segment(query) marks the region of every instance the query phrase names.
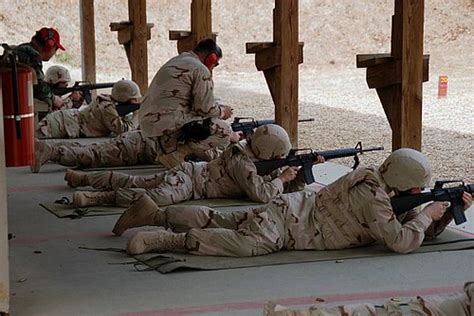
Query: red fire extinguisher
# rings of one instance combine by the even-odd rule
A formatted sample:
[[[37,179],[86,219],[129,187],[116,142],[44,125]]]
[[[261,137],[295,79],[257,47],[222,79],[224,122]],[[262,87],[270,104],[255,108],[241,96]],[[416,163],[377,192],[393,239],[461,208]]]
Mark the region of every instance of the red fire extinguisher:
[[[10,63],[10,68],[1,68],[0,75],[1,87],[2,91],[3,113],[6,165],[7,167],[22,166],[27,166],[32,164],[34,159],[34,113],[33,94],[32,73],[29,68],[21,67],[17,67],[15,55],[9,53],[8,56]]]

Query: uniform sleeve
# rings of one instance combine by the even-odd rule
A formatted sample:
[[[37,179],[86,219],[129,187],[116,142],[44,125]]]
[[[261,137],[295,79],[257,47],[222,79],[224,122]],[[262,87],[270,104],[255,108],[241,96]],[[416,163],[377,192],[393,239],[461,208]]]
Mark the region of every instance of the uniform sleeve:
[[[220,117],[221,113],[220,106],[216,103],[214,98],[213,91],[214,84],[211,76],[209,72],[204,69],[198,68],[195,71],[193,85],[192,89],[193,99],[193,111],[198,115],[204,117]]]
[[[38,53],[33,53],[33,51],[27,47],[19,47],[15,52],[18,57],[18,61],[29,66],[33,69],[36,74],[37,82],[33,87],[33,91],[34,97],[38,99],[47,103],[51,106],[52,105],[54,96],[52,92],[51,88],[48,83],[44,81],[45,76],[42,68],[43,68],[41,57]]]
[[[129,130],[129,123],[124,118],[120,117],[113,103],[108,101],[104,101],[100,104],[102,111],[102,118],[105,126],[112,132],[117,135],[118,135]]]
[[[251,200],[259,202],[268,203],[270,200],[283,192],[283,184],[281,180],[277,178],[272,179],[269,177],[263,177],[257,174],[256,168],[253,162],[247,157],[239,155],[231,158],[231,159],[235,160],[232,164],[232,174],[235,181],[238,184]]]
[[[363,226],[368,227],[371,235],[374,239],[383,241],[388,248],[399,253],[408,253],[417,249],[423,241],[425,234],[425,230],[429,227],[432,222],[431,218],[421,212],[412,217],[411,219],[402,223],[398,221],[392,209],[388,195],[378,185],[370,185],[364,182],[352,188],[350,194],[351,204],[356,215],[361,221]]]

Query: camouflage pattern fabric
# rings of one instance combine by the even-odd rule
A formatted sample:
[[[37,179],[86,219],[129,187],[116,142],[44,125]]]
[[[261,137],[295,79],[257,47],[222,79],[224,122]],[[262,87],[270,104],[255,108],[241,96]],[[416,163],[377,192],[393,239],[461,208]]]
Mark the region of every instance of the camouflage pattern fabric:
[[[130,188],[118,190],[118,196],[122,196],[122,200],[130,199],[131,195],[128,191],[145,191],[154,201],[158,205],[168,205],[191,199],[228,198],[248,197],[254,201],[268,203],[271,199],[284,192],[300,190],[304,188],[304,180],[302,175],[298,175],[294,181],[284,186],[281,180],[277,178],[280,174],[279,170],[268,176],[264,177],[257,175],[256,168],[253,162],[257,160],[250,148],[243,140],[241,143],[227,148],[221,156],[210,162],[186,162],[171,170],[148,176],[133,176],[111,171],[99,172],[88,174],[88,181],[94,188],[104,190],[116,190],[120,188]],[[134,188],[141,188],[147,190],[138,190]]]
[[[340,178],[317,193],[311,192],[298,192],[283,194],[272,200],[269,204],[246,211],[225,213],[207,207],[183,206],[170,206],[165,208],[166,222],[161,224],[171,227],[179,232],[187,232],[186,247],[192,254],[226,256],[252,256],[266,254],[284,249],[295,250],[309,250],[342,249],[367,245],[376,241],[381,241],[390,249],[396,252],[407,253],[418,248],[426,236],[441,232],[447,223],[435,223],[436,229],[431,228],[432,220],[426,215],[418,210],[411,211],[403,218],[397,219],[392,211],[387,187],[376,170],[369,168],[360,168]]]
[[[311,306],[306,310],[297,310],[278,305],[273,302],[265,304],[263,316],[291,316],[295,315],[304,316],[346,316],[377,315],[381,316],[388,315],[414,315],[418,316],[447,315],[467,316],[472,315],[474,308],[474,282],[467,282],[464,286],[464,292],[451,294],[430,296],[426,297],[418,297],[415,299],[410,299],[407,304],[398,300],[387,300],[381,307],[368,303],[361,303],[351,304],[329,307],[323,303]]]
[[[82,145],[78,143],[62,143],[58,146],[52,148],[53,152],[49,155],[49,160],[65,166],[92,167],[121,166],[143,164],[151,164],[156,162],[156,159],[160,152],[158,143],[156,138],[152,138],[144,137],[140,131],[131,131],[122,134],[119,136],[100,144]]]
[[[64,106],[60,109],[78,109],[82,106],[88,105],[87,104],[85,100],[80,101],[76,101],[71,98],[70,95],[63,99],[64,103]]]
[[[211,128],[211,135],[219,135],[211,140],[207,140],[206,146],[213,147],[221,145],[228,146],[228,137],[231,132],[230,125],[224,121],[218,120],[221,115],[220,106],[214,101],[213,88],[214,84],[210,72],[194,52],[185,52],[173,58],[160,68],[151,83],[140,109],[140,126],[145,136],[160,137],[163,151],[167,154],[177,150],[179,139],[181,135],[180,129],[186,124],[195,121],[201,121],[207,118],[214,118],[215,129]]]
[[[33,91],[34,97],[40,100],[46,102],[50,106],[52,105],[54,96],[48,83],[44,81],[45,77],[43,70],[42,58],[39,52],[29,43],[25,43],[17,46],[13,48],[14,53],[18,56],[18,62],[25,64],[33,68],[36,74],[37,83],[33,87]]]
[[[112,133],[118,135],[122,133],[136,128],[127,117],[120,117],[116,110],[114,102],[109,95],[99,95],[91,105],[80,111],[77,109],[63,109],[49,113],[46,117],[39,122],[39,126],[37,130],[37,134],[39,138],[65,138],[94,137],[106,136]]]

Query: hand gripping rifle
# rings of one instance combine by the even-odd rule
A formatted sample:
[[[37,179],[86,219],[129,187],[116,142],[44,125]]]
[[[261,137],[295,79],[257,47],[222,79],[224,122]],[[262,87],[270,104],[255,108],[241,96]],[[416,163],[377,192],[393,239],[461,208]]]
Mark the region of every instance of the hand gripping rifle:
[[[269,120],[255,120],[254,118],[248,117],[235,117],[233,122],[231,124],[232,130],[235,132],[243,132],[243,137],[247,138],[252,134],[254,129],[264,125],[273,124],[275,124],[275,120],[267,119]],[[310,118],[308,119],[301,119],[297,121],[299,122],[309,122],[314,121],[314,118]],[[244,123],[240,121],[245,120]]]
[[[258,161],[254,163],[257,169],[257,174],[262,175],[266,175],[274,170],[284,166],[302,166],[303,170],[305,183],[310,184],[315,181],[312,170],[313,163],[316,161],[318,156],[323,156],[327,160],[338,158],[349,157],[354,156],[354,164],[352,168],[355,169],[359,164],[359,159],[358,154],[361,154],[365,152],[385,150],[383,147],[375,147],[363,149],[360,141],[354,148],[346,148],[316,152],[314,152],[310,149],[299,149],[291,150],[286,158]],[[310,151],[309,153],[301,154],[296,154],[298,151]]]
[[[429,191],[416,194],[409,194],[391,197],[391,202],[394,213],[397,215],[407,212],[420,205],[432,201],[449,201],[450,203],[448,210],[453,215],[454,221],[458,225],[467,221],[465,214],[462,197],[464,191],[473,195],[474,189],[474,184],[465,185],[463,181],[455,180],[450,180],[446,181],[436,181],[434,188]],[[459,183],[460,186],[444,188],[442,187],[448,183]]]
[[[52,93],[59,96],[76,91],[81,91],[88,105],[92,102],[91,90],[110,88],[112,88],[115,82],[109,83],[91,83],[83,81],[76,81],[72,87],[60,88],[52,88]]]

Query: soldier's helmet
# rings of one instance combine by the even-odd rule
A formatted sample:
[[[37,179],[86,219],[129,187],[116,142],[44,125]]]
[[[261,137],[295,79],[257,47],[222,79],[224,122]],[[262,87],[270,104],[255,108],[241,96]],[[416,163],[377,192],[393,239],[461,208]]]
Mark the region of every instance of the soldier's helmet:
[[[390,188],[400,191],[406,191],[412,188],[423,187],[428,186],[431,178],[431,167],[428,158],[422,153],[416,150],[408,148],[401,148],[391,153],[379,168],[379,172],[386,183]]]
[[[120,102],[126,102],[133,98],[141,98],[141,95],[140,90],[138,86],[134,81],[128,80],[120,80],[115,83],[112,88],[112,92],[111,95],[114,100]]]
[[[277,158],[281,156],[286,156],[289,152],[291,148],[291,143],[288,135],[286,131],[281,126],[274,124],[267,124],[269,125],[264,125],[257,128],[252,136],[251,135],[250,144],[251,148],[256,157],[260,159],[265,160]]]
[[[68,69],[62,66],[57,65],[53,65],[47,69],[45,76],[45,81],[53,85],[61,82],[65,82],[67,83],[71,81],[71,77],[69,72]]]

